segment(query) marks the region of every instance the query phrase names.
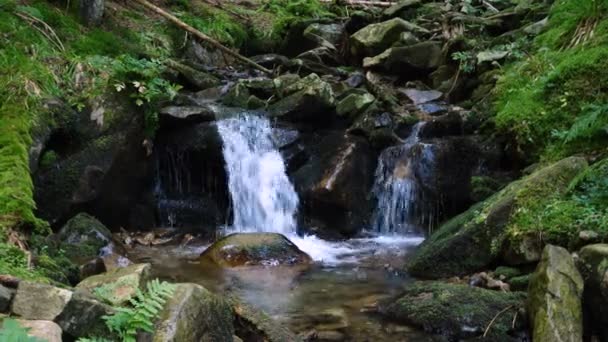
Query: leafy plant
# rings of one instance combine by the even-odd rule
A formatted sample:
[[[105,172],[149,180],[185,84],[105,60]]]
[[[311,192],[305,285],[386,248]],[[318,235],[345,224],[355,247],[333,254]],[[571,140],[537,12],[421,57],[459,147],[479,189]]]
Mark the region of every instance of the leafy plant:
[[[452,54],[452,59],[459,62],[459,69],[463,72],[467,73],[471,73],[476,70],[475,69],[476,62],[475,57],[471,52],[466,52],[462,51],[460,52],[456,52]]]
[[[604,104],[591,104],[582,109],[582,113],[574,122],[570,129],[563,131],[554,131],[554,135],[563,140],[564,144],[578,140],[583,140],[596,138],[599,134],[604,136],[608,135],[608,105]]]
[[[7,342],[44,342],[44,340],[37,338],[29,336],[28,333],[29,329],[27,329],[19,325],[17,321],[13,319],[4,319],[2,328],[0,331],[0,341]]]
[[[102,317],[106,322],[107,327],[121,338],[123,342],[135,342],[138,331],[153,332],[154,321],[166,301],[173,293],[175,289],[175,285],[165,282],[160,282],[156,279],[148,283],[146,287],[146,292],[138,290],[133,298],[129,299],[132,307],[126,308],[125,307],[117,308],[117,312],[113,315]]]

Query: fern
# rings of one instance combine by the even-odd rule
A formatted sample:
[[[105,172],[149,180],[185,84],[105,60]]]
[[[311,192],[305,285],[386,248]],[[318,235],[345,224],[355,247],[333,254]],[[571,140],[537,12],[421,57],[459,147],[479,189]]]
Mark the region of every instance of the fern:
[[[583,109],[583,115],[579,116],[571,127],[571,128],[565,131],[557,132],[555,134],[558,138],[562,139],[564,143],[568,143],[579,140],[590,139],[597,137],[599,135],[608,135],[608,105],[600,105],[594,104],[588,106]]]
[[[29,336],[28,333],[29,329],[27,329],[19,325],[17,321],[13,319],[4,319],[2,328],[0,331],[0,341],[5,342],[45,342],[41,339]]]
[[[113,315],[103,317],[106,322],[107,327],[121,338],[123,342],[135,342],[138,331],[153,332],[154,322],[167,299],[172,295],[175,289],[175,285],[165,282],[160,282],[156,279],[147,284],[146,292],[139,290],[136,293],[129,301],[132,307],[128,307],[116,308],[117,312]]]

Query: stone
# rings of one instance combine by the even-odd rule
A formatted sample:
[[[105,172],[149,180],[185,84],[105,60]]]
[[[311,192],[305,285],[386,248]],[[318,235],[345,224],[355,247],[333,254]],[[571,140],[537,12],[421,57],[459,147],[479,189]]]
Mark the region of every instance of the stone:
[[[206,106],[170,106],[160,109],[159,113],[162,119],[175,119],[181,121],[186,120],[190,122],[199,122],[212,121],[216,119],[216,111],[213,104],[210,104]]]
[[[507,241],[503,258],[506,263],[510,265],[520,265],[533,263],[539,261],[541,257],[543,246],[537,234],[533,232],[523,234],[515,241]]]
[[[235,323],[236,335],[245,341],[265,341],[272,342],[295,341],[301,341],[296,335],[284,326],[278,323],[264,312],[256,309],[245,303],[232,299],[231,301],[236,318]]]
[[[583,301],[585,309],[589,314],[590,325],[602,342],[608,339],[608,244],[594,244],[586,246],[580,250],[578,254],[577,265],[583,277],[585,283],[584,288]]]
[[[191,84],[196,87],[202,90],[214,87],[220,85],[221,83],[219,79],[211,74],[194,68],[190,66],[183,64],[173,60],[167,60],[167,64],[170,68],[175,70],[186,80]]]
[[[324,23],[313,23],[306,28],[303,33],[304,37],[310,40],[318,42],[319,38],[326,41],[335,47],[339,46],[340,42],[343,37],[344,32],[345,28],[344,24],[338,23],[322,24]]]
[[[17,322],[21,327],[28,330],[27,335],[47,342],[62,342],[62,331],[60,327],[55,323],[51,321],[47,320],[26,320],[18,319]]]
[[[85,289],[90,291],[110,304],[116,306],[123,305],[135,294],[138,289],[143,289],[145,285],[150,279],[150,264],[135,264],[124,268],[120,268],[113,271],[93,276],[83,280],[75,287],[79,289]]]
[[[10,309],[10,305],[14,296],[14,291],[2,285],[0,285],[0,313],[5,313],[9,311]]]
[[[223,267],[252,266],[285,266],[307,264],[311,262],[311,258],[294,244],[281,234],[273,233],[239,233],[229,235],[217,241],[201,254],[201,259],[208,261]]]
[[[95,26],[100,25],[103,17],[105,6],[105,0],[80,0],[79,4],[80,10],[80,16],[85,25],[90,26]]]
[[[54,320],[61,328],[64,332],[74,337],[90,336],[103,337],[110,339],[113,337],[106,326],[102,316],[112,315],[115,311],[111,306],[102,303],[86,291],[77,289],[72,296],[60,315]]]
[[[24,281],[20,281],[16,294],[13,300],[11,312],[25,319],[34,320],[47,320],[52,321],[61,314],[65,307],[72,297],[72,291],[56,287],[50,285],[40,284]]]
[[[476,57],[477,59],[477,63],[480,64],[488,62],[492,62],[501,60],[505,58],[509,55],[510,51],[489,50],[485,50],[487,51],[482,51],[478,53]]]
[[[520,269],[512,267],[504,266],[498,266],[493,273],[493,275],[501,280],[508,280],[515,277],[522,275],[522,271]]]
[[[404,94],[410,99],[413,104],[417,105],[426,103],[440,99],[443,95],[443,93],[435,90],[422,90],[411,88],[406,89],[399,89]]]
[[[532,174],[512,183],[490,198],[483,202],[472,207],[464,213],[453,218],[442,225],[409,257],[408,270],[412,275],[429,278],[460,276],[476,272],[498,262],[511,252],[503,250],[505,240],[514,240],[514,238],[508,239],[506,235],[512,213],[522,207],[520,194],[526,192],[542,200],[550,195],[567,191],[570,182],[582,171],[587,167],[587,162],[581,157],[570,157],[540,169]]]
[[[502,292],[464,285],[428,281],[415,283],[406,287],[403,293],[380,304],[379,312],[389,319],[401,323],[405,323],[419,327],[430,333],[441,334],[447,340],[453,341],[480,338],[484,334],[489,322],[496,318],[486,338],[493,341],[519,341],[512,337],[515,331],[524,331],[525,327],[522,319],[516,320],[516,325],[513,329],[514,316],[519,314],[519,309],[525,305],[526,294],[521,292]],[[504,309],[508,309],[499,315]]]
[[[576,267],[570,253],[564,248],[551,245],[547,245],[543,251],[541,260],[531,279],[528,291],[529,295],[527,306],[533,332],[532,337],[533,341],[543,342],[556,341],[583,341],[583,319],[582,300],[584,284],[583,279]]]
[[[384,10],[383,15],[390,18],[397,16],[402,12],[403,12],[410,9],[415,8],[421,5],[421,0],[401,0],[388,8]]]
[[[268,68],[273,69],[280,66],[284,66],[288,64],[289,60],[288,58],[282,55],[276,54],[265,54],[261,55],[257,55],[249,58],[258,64],[264,67]]]
[[[284,120],[297,122],[308,121],[313,121],[326,117],[326,113],[334,106],[335,102],[334,94],[331,86],[314,73],[298,81],[287,86],[278,92],[290,94],[268,107],[269,116],[279,118]]]
[[[384,22],[369,25],[359,30],[350,37],[350,49],[351,55],[361,57],[372,56],[376,55],[385,50],[398,40],[402,32],[408,31],[414,33],[429,33],[426,29],[399,18],[395,18]]]
[[[211,293],[202,286],[195,284],[184,283],[176,285],[174,293],[165,304],[159,315],[153,336],[151,341],[160,342],[199,341],[204,342],[232,342],[234,333],[233,323],[234,315],[231,306],[225,300]]]
[[[363,60],[363,68],[371,68],[380,69],[387,72],[411,76],[412,73],[417,73],[428,72],[438,68],[443,62],[444,57],[443,52],[443,46],[441,42],[433,41],[427,41],[420,43],[403,47],[396,47],[390,48],[379,54],[372,57],[368,57]]]
[[[108,244],[111,240],[111,233],[104,225],[91,215],[84,213],[80,213],[72,218],[62,227],[58,233],[58,237],[61,242],[61,248],[65,250],[66,255],[71,259],[85,261],[97,256],[102,248]]]
[[[375,101],[375,97],[367,92],[360,94],[356,93],[352,93],[348,95],[338,102],[336,106],[336,113],[341,116],[352,118],[354,118],[359,114],[360,114]]]

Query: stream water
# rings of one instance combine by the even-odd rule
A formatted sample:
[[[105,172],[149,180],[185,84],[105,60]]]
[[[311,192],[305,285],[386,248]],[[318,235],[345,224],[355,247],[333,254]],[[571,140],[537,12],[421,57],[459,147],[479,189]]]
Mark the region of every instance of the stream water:
[[[430,337],[413,328],[383,321],[373,310],[378,302],[398,293],[413,280],[401,272],[408,253],[424,239],[407,228],[409,216],[396,214],[415,204],[415,183],[406,174],[396,178],[386,176],[399,171],[387,170],[388,162],[381,159],[378,175],[382,176],[374,189],[380,203],[375,213],[376,228],[370,230],[370,237],[331,243],[313,236],[299,236],[296,232],[296,216],[299,202],[297,194],[286,173],[284,162],[272,139],[272,128],[267,118],[246,114],[234,118],[221,120],[216,125],[223,141],[233,221],[221,228],[225,234],[237,232],[275,232],[284,234],[315,261],[313,267],[304,270],[296,267],[264,267],[233,270],[202,264],[198,258],[208,245],[202,244],[185,247],[139,247],[129,256],[139,262],[151,262],[156,276],[173,281],[198,283],[215,292],[235,294],[252,305],[267,312],[278,321],[287,325],[296,333],[305,333],[315,329],[323,340],[366,341],[428,341]],[[403,148],[409,149],[417,138],[418,127]],[[384,212],[388,220],[380,220]]]

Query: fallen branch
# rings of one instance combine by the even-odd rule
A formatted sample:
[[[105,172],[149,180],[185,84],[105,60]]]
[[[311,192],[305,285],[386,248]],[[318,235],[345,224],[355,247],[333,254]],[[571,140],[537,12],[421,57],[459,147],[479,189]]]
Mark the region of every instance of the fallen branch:
[[[15,15],[19,17],[30,24],[30,26],[38,31],[51,42],[60,50],[65,52],[65,48],[61,41],[53,29],[45,22],[31,15],[24,12],[15,12]],[[36,25],[42,25],[42,28]]]
[[[232,50],[226,47],[212,38],[203,33],[182,21],[173,15],[167,12],[161,8],[145,0],[134,0],[137,2],[172,22],[180,28],[190,33],[195,37],[203,41],[229,55],[234,57],[238,60],[245,64],[253,67],[267,74],[272,74],[272,71],[262,66]]]
[[[395,2],[382,1],[364,0],[337,0],[339,1],[333,0],[320,0],[321,2],[328,3],[335,3],[339,5],[356,6],[367,6],[384,7],[388,7],[392,6],[397,3]]]
[[[504,309],[497,313],[487,326],[483,335],[483,338],[485,338],[494,322],[495,322],[500,315],[509,310],[515,307],[514,305],[509,305]]]

